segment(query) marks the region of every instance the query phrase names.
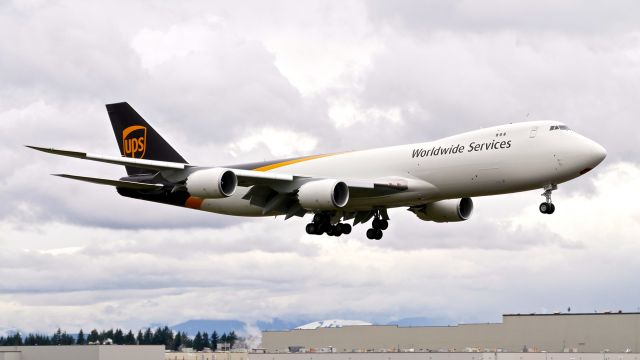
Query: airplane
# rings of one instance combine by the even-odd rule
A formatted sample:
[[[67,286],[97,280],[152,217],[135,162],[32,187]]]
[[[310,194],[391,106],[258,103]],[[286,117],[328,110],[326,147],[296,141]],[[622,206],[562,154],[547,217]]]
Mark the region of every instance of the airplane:
[[[388,208],[407,208],[421,220],[437,222],[453,222],[469,220],[473,210],[472,197],[495,195],[542,189],[545,200],[538,206],[542,214],[552,214],[556,210],[551,198],[558,185],[585,174],[603,161],[607,153],[601,145],[571,130],[563,123],[556,121],[530,121],[503,125],[467,132],[428,142],[355,151],[347,151],[252,163],[222,166],[200,166],[189,163],[126,102],[106,104],[121,156],[110,156],[33,146],[29,148],[53,154],[125,166],[127,176],[116,180],[65,174],[53,174],[61,177],[114,187],[121,196],[229,215],[254,217],[267,216],[302,217],[310,213],[314,216],[305,229],[308,234],[338,236],[351,233],[352,226],[346,222],[353,219],[353,225],[372,223],[365,236],[372,240],[380,240],[389,225]]]

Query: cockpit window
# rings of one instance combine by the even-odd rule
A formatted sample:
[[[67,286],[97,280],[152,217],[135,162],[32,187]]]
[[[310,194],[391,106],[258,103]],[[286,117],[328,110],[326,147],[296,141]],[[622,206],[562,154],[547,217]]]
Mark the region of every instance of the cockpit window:
[[[550,131],[557,130],[570,130],[568,126],[564,125],[554,125],[550,127]]]

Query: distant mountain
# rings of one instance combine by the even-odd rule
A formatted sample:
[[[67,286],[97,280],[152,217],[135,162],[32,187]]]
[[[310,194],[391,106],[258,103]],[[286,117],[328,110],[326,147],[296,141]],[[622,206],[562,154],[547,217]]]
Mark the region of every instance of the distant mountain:
[[[185,322],[171,326],[170,328],[175,331],[186,332],[189,336],[194,336],[198,331],[202,332],[206,332],[210,334],[215,330],[220,335],[234,331],[239,334],[244,334],[245,332],[246,323],[238,320],[189,320]],[[288,321],[276,318],[271,321],[271,322],[259,321],[253,324],[263,331],[269,330],[273,331],[284,330],[290,330],[301,324],[309,321],[304,320],[298,321]]]
[[[397,325],[401,327],[408,327],[431,326],[445,326],[450,325],[450,320],[443,318],[416,317],[410,317],[408,318],[404,318],[392,321],[387,323],[387,325]]]
[[[307,319],[289,321],[276,318],[271,321],[272,322],[268,322],[260,321],[256,322],[256,326],[263,331],[277,331],[290,330],[295,328],[301,324],[305,324],[311,321]]]
[[[327,320],[312,322],[298,327],[295,329],[302,329],[307,330],[321,328],[337,328],[347,326],[361,326],[372,325],[371,323],[363,321],[357,320],[350,320],[334,319]]]

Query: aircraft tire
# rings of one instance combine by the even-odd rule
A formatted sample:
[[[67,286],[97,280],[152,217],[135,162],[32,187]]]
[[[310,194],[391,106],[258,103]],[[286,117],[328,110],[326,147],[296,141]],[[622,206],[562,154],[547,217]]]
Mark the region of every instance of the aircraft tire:
[[[539,211],[544,214],[548,214],[549,212],[550,207],[548,203],[544,202],[539,205]]]
[[[375,229],[381,229],[381,220],[377,218],[374,218],[372,222],[372,228]]]
[[[376,238],[376,230],[372,228],[367,230],[366,235],[368,239],[373,240]]]
[[[382,230],[378,229],[376,229],[375,232],[375,240],[379,240],[383,237],[383,233]]]
[[[316,230],[316,225],[314,223],[311,223],[307,224],[305,229],[308,235],[309,234],[315,234],[317,229]]]
[[[389,224],[387,220],[381,219],[379,222],[379,229],[382,230],[386,230],[388,228]]]
[[[549,207],[547,214],[553,214],[555,210],[555,206],[552,202],[551,204],[550,202]]]
[[[333,225],[334,236],[338,237],[342,235],[342,226],[339,226],[342,224],[338,224],[334,226]]]
[[[350,224],[342,223],[340,224],[341,230],[341,232],[344,234],[350,234],[352,229],[352,228]]]

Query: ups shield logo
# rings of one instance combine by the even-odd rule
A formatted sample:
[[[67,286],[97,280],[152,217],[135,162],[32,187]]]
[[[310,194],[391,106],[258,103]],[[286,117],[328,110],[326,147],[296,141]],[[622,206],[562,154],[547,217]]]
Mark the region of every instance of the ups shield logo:
[[[124,129],[122,134],[123,140],[123,154],[125,157],[138,158],[143,158],[145,154],[147,146],[146,139],[147,128],[143,126],[135,125],[136,126],[131,126]]]

